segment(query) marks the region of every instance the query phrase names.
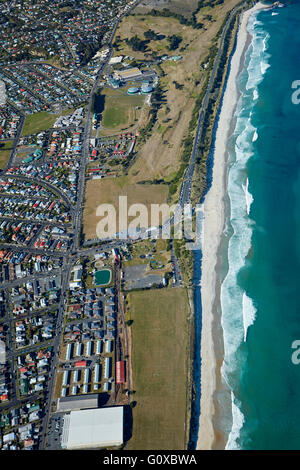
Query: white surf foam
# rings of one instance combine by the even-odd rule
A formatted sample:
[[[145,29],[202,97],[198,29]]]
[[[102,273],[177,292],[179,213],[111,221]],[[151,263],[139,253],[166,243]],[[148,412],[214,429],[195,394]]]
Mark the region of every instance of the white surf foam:
[[[243,294],[243,314],[244,334],[244,342],[246,342],[248,329],[250,326],[254,324],[256,317],[256,308],[254,307],[252,299],[246,295],[245,291]]]
[[[267,52],[270,35],[257,27],[262,23],[255,21],[255,18],[251,18],[248,24],[248,30],[253,37],[251,47],[251,55],[249,64],[248,69],[248,79],[246,87],[247,90],[253,89],[253,88],[257,90],[257,85],[262,81],[263,77],[267,70],[270,66],[269,62],[270,54]]]
[[[246,209],[248,216],[250,213],[250,211],[251,205],[253,201],[254,200],[252,195],[249,191],[248,186],[249,188],[249,181],[247,177],[246,185],[242,185],[245,194],[246,204]]]
[[[252,142],[255,142],[258,138],[258,134],[256,130],[255,130],[252,138]]]
[[[235,404],[235,400],[234,395],[231,391],[232,408],[232,412],[233,422],[231,431],[229,435],[227,443],[225,449],[228,450],[237,450],[241,449],[237,441],[240,435],[240,432],[244,424],[245,420],[243,413],[241,412],[239,407]]]
[[[249,23],[248,28],[253,37],[252,42],[246,57],[247,68],[244,81],[245,91],[241,96],[238,108],[240,112],[236,117],[236,124],[233,136],[235,140],[234,153],[228,175],[228,182],[227,189],[230,202],[230,224],[233,232],[228,244],[228,271],[221,287],[221,304],[222,314],[221,321],[223,330],[225,355],[222,370],[222,375],[233,392],[239,382],[245,356],[240,346],[246,342],[249,327],[255,322],[256,312],[252,299],[246,295],[245,290],[238,284],[238,275],[245,266],[247,256],[251,247],[253,228],[252,222],[249,217],[251,206],[253,202],[253,197],[249,190],[249,182],[245,175],[247,171],[247,163],[254,153],[254,143],[258,138],[258,131],[251,122],[251,118],[255,102],[258,97],[258,85],[262,80],[269,66],[268,41],[268,35],[260,28],[261,24],[254,14]],[[232,407],[233,423],[226,448],[231,449],[238,448],[237,440],[244,422],[244,417],[240,410],[239,404],[232,393]]]

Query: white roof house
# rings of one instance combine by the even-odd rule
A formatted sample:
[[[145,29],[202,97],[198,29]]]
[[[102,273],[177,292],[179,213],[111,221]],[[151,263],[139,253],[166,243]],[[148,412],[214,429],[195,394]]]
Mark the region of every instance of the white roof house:
[[[120,446],[123,442],[123,406],[107,407],[103,408],[73,411],[69,414],[64,416],[64,424],[62,438],[62,448],[70,449],[98,448]]]
[[[117,64],[122,62],[123,58],[123,56],[117,56],[113,57],[110,59],[109,64]]]

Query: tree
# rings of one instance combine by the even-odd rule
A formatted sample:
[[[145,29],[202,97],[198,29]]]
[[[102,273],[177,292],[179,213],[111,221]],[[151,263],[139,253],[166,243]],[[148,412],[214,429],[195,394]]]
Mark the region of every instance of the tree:
[[[136,35],[129,39],[126,40],[127,44],[131,46],[134,51],[138,51],[145,52],[146,48],[146,41],[139,39],[137,35]]]
[[[148,31],[144,32],[144,35],[147,40],[157,40],[159,37],[153,30],[149,29]]]
[[[169,50],[176,50],[181,42],[182,42],[182,40],[181,36],[175,35],[173,35],[168,37],[169,45]]]

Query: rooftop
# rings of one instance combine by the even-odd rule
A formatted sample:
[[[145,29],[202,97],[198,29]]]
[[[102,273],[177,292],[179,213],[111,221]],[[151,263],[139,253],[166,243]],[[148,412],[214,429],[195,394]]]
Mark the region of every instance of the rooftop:
[[[109,407],[90,410],[73,411],[68,415],[64,415],[64,425],[62,437],[62,447],[69,449],[98,448],[103,447],[120,446],[123,442],[123,407]]]

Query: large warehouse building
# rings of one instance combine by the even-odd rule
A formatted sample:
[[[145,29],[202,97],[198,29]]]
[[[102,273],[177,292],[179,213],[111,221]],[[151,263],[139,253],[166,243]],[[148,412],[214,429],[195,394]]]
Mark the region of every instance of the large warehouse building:
[[[86,410],[74,411],[64,416],[64,422],[61,447],[69,450],[76,449],[88,449],[108,447],[116,447],[123,444],[123,406],[117,406]]]
[[[90,408],[98,408],[99,404],[99,394],[90,394],[86,396],[67,397],[58,399],[57,404],[57,412],[64,412]]]
[[[115,72],[115,76],[120,79],[123,80],[128,81],[126,80],[131,80],[139,78],[142,78],[143,76],[142,72],[136,67],[132,68],[131,68],[120,70],[116,70]]]

